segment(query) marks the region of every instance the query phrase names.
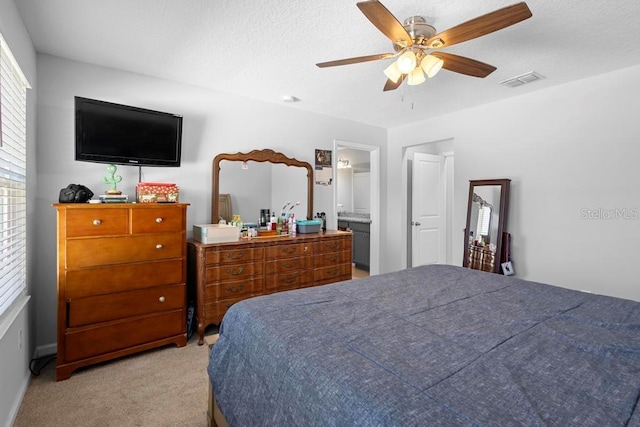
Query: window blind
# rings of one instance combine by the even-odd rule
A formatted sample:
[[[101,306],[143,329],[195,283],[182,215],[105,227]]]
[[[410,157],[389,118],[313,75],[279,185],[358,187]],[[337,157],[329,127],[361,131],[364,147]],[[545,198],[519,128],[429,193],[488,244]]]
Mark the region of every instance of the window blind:
[[[29,85],[4,39],[0,33],[0,316],[26,288],[26,125],[26,90]]]
[[[491,214],[491,208],[487,206],[482,206],[479,213],[480,218],[479,223],[479,227],[478,234],[481,235],[486,236],[489,234],[489,230]]]

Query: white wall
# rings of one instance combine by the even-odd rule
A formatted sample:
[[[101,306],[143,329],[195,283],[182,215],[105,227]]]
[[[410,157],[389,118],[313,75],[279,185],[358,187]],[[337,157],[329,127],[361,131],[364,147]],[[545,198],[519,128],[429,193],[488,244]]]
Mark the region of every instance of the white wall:
[[[0,318],[0,425],[12,425],[30,378],[28,366],[34,350],[33,335],[31,325],[33,312],[30,308],[31,301],[24,303],[27,297],[19,298],[18,305]],[[35,152],[36,130],[35,123],[36,101],[36,55],[29,36],[13,0],[0,0],[0,31],[13,53],[23,72],[32,86],[27,95],[27,165],[35,165]],[[34,204],[36,187],[35,168],[27,167],[27,180],[29,188],[27,195],[27,272],[26,277],[28,293],[33,292],[33,273],[36,269],[36,261],[34,257],[35,237],[37,233],[34,217]]]
[[[336,178],[337,192],[336,197],[337,211],[353,212],[353,168],[344,168],[336,170],[337,177]]]
[[[71,183],[82,183],[98,194],[108,188],[101,182],[106,173],[106,165],[74,161],[74,96],[83,96],[184,115],[182,166],[178,168],[143,168],[143,181],[174,182],[181,188],[180,200],[188,203],[188,231],[194,224],[210,222],[212,159],[221,152],[244,152],[262,148],[270,148],[314,165],[315,148],[332,150],[334,138],[382,146],[386,145],[387,130],[353,122],[305,112],[281,105],[259,102],[197,87],[67,60],[47,55],[37,55],[39,92],[38,103],[38,180],[37,221],[40,225],[37,244],[38,269],[35,308],[37,315],[37,344],[44,348],[56,342],[55,316],[56,310],[56,217],[51,204],[57,201],[59,190]],[[331,187],[314,186],[314,211],[332,212],[333,194]],[[123,179],[118,188],[132,196],[138,179],[138,168],[123,166],[118,170]]]
[[[400,203],[401,192],[391,190],[401,182],[401,159],[403,147],[431,141],[453,139],[455,152],[454,241],[454,263],[460,266],[469,179],[512,178],[507,230],[512,234],[512,257],[517,277],[610,295],[640,300],[638,249],[640,238],[640,176],[638,169],[640,154],[640,120],[636,117],[640,107],[640,66],[619,71],[435,118],[389,131],[388,192],[387,206],[392,207]],[[391,255],[401,253],[400,224],[389,219],[387,229],[389,262],[386,270],[401,269],[400,259]],[[601,219],[616,209],[621,210],[617,218]],[[601,218],[584,219],[588,215]]]

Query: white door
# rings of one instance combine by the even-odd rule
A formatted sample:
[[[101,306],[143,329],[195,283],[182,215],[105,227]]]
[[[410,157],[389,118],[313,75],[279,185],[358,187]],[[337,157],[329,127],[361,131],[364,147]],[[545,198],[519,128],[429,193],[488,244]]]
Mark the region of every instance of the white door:
[[[446,263],[446,180],[443,156],[415,152],[412,170],[412,215],[411,219],[412,241],[412,266],[416,266],[428,264],[441,264]]]

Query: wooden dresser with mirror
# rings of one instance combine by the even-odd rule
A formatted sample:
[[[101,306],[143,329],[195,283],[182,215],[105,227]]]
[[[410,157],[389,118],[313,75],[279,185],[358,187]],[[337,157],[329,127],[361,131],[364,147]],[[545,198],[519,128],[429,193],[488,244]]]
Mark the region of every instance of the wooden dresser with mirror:
[[[203,345],[205,329],[210,325],[220,323],[227,310],[235,303],[248,298],[282,291],[314,286],[351,279],[352,247],[352,233],[340,231],[328,231],[292,236],[263,236],[231,242],[205,244],[192,239],[188,239],[188,278],[189,288],[195,291],[196,321],[199,338],[198,344]],[[224,204],[230,203],[234,214],[241,212],[246,222],[255,222],[262,208],[277,209],[283,204],[300,202],[296,214],[311,219],[313,215],[313,168],[309,163],[300,161],[271,150],[255,150],[248,153],[220,154],[213,160],[212,206],[212,222],[217,223],[221,216],[220,208],[221,194],[230,195],[231,203],[225,198]]]

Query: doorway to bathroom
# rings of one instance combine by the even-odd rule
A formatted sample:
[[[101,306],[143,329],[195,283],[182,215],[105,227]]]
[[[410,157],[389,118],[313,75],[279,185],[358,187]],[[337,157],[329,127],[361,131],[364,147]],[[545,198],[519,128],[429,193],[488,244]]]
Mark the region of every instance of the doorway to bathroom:
[[[379,147],[347,141],[335,140],[334,145],[335,178],[334,195],[334,217],[337,221],[336,229],[350,229],[354,236],[353,246],[354,278],[363,276],[379,274],[380,207],[379,202]]]

